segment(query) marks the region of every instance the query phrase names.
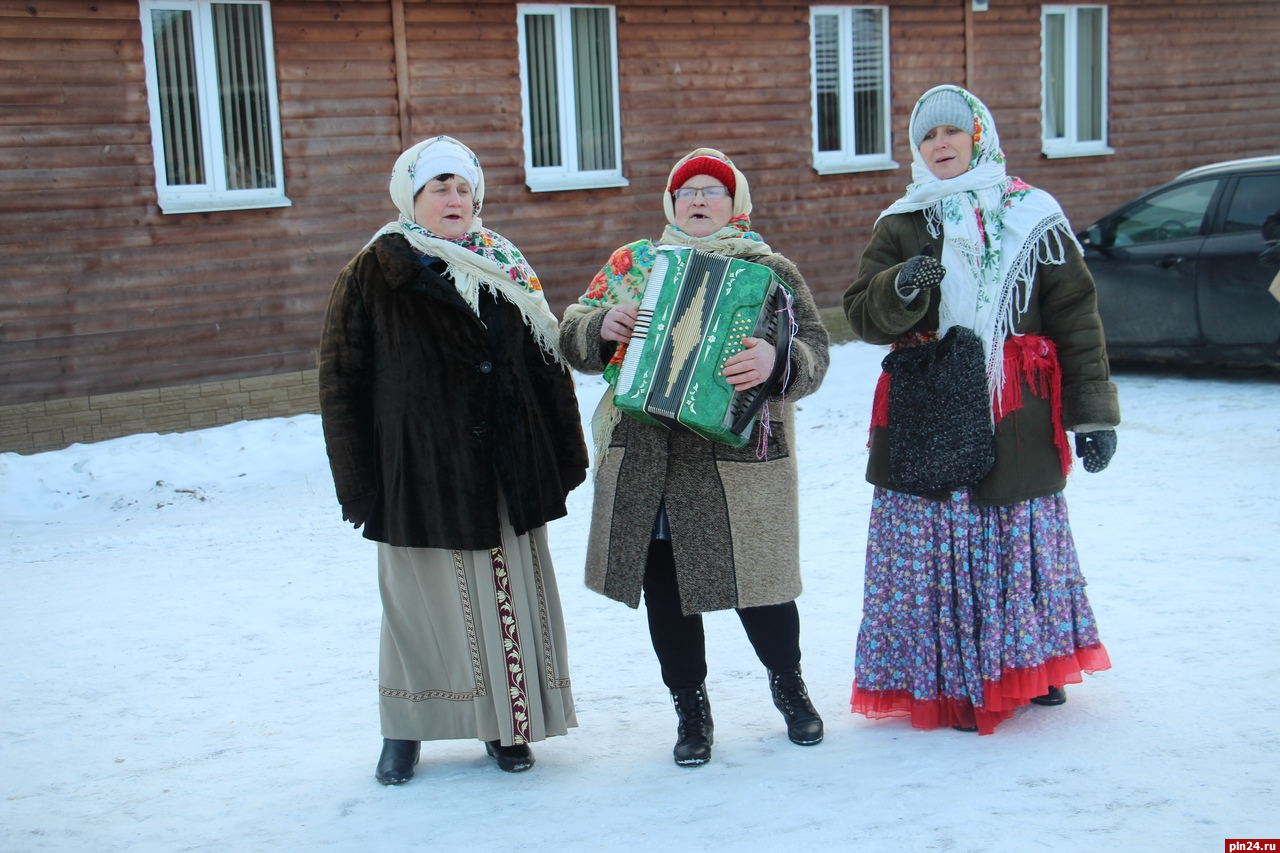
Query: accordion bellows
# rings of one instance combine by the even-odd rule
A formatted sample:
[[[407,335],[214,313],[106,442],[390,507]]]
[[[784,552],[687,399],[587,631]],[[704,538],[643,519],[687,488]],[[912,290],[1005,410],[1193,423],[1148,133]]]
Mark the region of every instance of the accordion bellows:
[[[619,410],[644,423],[691,431],[707,439],[739,447],[747,444],[755,418],[787,362],[791,332],[791,291],[764,265],[685,248],[659,247],[615,388],[614,403]],[[770,340],[778,351],[773,377],[761,385],[738,393],[722,374],[724,363],[741,349],[744,336]]]

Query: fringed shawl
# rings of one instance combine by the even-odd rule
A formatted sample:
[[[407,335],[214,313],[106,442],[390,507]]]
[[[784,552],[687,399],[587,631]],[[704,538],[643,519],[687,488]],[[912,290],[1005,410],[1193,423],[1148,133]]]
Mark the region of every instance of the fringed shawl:
[[[1037,267],[1042,264],[1058,265],[1066,262],[1066,242],[1078,245],[1066,216],[1052,196],[1006,174],[1004,156],[992,116],[981,100],[958,86],[938,86],[923,95],[913,111],[912,122],[923,101],[938,90],[950,89],[959,92],[969,103],[974,113],[974,151],[968,172],[944,181],[932,175],[917,146],[913,146],[912,182],[903,196],[880,215],[923,211],[930,234],[944,238],[941,262],[947,272],[941,286],[939,336],[956,324],[971,328],[985,344],[988,385],[996,411],[1005,389],[1003,343],[1015,330],[1018,317],[1029,308]]]
[[[483,288],[515,305],[542,350],[563,364],[558,342],[558,323],[547,303],[537,276],[520,251],[507,239],[483,226],[479,214],[483,204],[485,185],[483,171],[471,150],[449,136],[440,136],[419,143],[402,153],[394,166],[389,187],[391,196],[400,214],[396,221],[390,222],[373,235],[370,245],[384,234],[401,234],[419,254],[442,259],[459,293],[474,312],[478,314],[479,290]],[[473,217],[471,230],[456,239],[441,238],[415,222],[414,210],[414,168],[423,149],[443,140],[459,146],[473,159],[480,185],[473,187]]]

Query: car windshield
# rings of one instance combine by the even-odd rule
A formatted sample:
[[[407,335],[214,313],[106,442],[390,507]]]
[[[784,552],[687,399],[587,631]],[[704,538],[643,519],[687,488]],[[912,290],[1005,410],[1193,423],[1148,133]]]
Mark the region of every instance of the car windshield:
[[[1170,188],[1157,194],[1119,215],[1111,224],[1112,246],[1125,246],[1190,237],[1200,232],[1207,208],[1217,186],[1217,180],[1205,180]]]

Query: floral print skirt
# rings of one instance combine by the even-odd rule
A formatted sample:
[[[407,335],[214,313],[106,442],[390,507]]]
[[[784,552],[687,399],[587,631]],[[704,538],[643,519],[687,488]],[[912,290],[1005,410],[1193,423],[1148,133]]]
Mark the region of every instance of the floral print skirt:
[[[1062,493],[999,507],[973,506],[967,490],[957,491],[944,503],[877,487],[873,499],[867,550],[863,616],[858,636],[852,709],[871,718],[909,716],[914,727],[977,726],[979,734],[989,734],[1018,708],[1055,686],[1081,682],[1081,673],[1110,669],[1085,591]]]

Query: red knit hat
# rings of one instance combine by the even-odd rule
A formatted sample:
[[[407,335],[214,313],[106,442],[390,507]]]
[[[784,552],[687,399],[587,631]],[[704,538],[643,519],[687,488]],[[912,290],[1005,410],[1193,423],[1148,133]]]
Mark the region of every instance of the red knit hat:
[[[702,155],[689,159],[673,175],[667,192],[672,192],[681,187],[689,180],[698,175],[707,175],[721,182],[729,191],[731,195],[736,194],[736,184],[733,169],[728,163],[711,156]]]

